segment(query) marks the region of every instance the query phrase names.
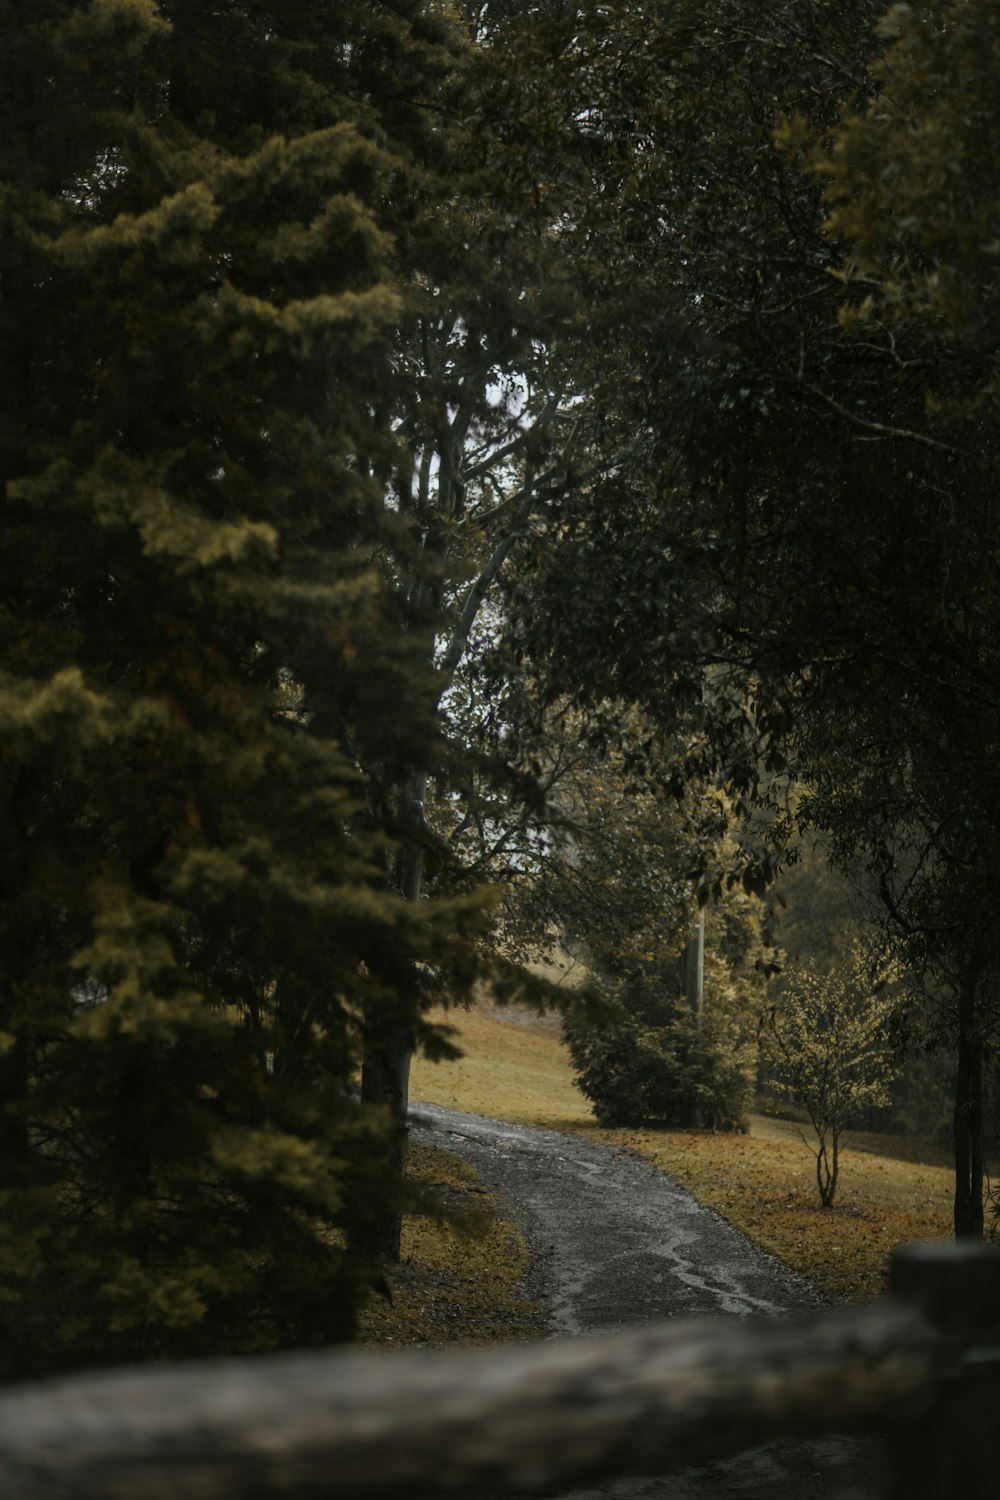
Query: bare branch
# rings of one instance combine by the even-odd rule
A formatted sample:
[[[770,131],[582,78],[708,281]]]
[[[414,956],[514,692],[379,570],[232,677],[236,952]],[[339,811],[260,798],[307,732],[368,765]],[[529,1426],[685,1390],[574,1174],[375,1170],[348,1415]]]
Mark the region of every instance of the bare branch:
[[[564,389],[560,388],[550,396],[541,412],[531,426],[519,432],[518,436],[483,460],[462,471],[462,478],[464,483],[468,484],[496,468],[496,466],[523,449],[527,442],[548,428],[558,413]]]
[[[884,440],[891,439],[907,440],[966,460],[972,457],[970,453],[915,430],[898,427],[860,416],[797,373],[796,380],[809,392],[854,425],[860,427]]]

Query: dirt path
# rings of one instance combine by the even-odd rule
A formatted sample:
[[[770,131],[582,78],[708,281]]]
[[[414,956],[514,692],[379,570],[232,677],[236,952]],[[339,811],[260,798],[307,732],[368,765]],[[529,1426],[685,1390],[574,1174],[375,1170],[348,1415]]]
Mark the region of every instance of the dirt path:
[[[536,1257],[528,1292],[546,1307],[554,1336],[601,1332],[676,1316],[779,1314],[816,1308],[820,1299],[811,1285],[768,1256],[652,1166],[625,1151],[554,1132],[537,1130],[421,1104],[413,1112],[415,1123],[467,1158],[519,1221]],[[881,1491],[880,1452],[868,1441],[833,1438],[808,1443],[776,1442],[739,1457],[660,1479],[627,1478],[575,1493],[568,1500],[778,1500],[873,1500]]]

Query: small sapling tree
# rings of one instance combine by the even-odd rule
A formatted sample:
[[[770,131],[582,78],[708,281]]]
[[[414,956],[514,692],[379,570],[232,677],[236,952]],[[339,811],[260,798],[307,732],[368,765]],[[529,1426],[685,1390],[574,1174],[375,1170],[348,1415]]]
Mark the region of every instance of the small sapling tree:
[[[766,1053],[773,1074],[772,1087],[806,1109],[817,1140],[809,1145],[816,1157],[816,1179],[822,1206],[832,1208],[839,1183],[841,1137],[863,1109],[887,1105],[896,1067],[889,1037],[889,1023],[894,1004],[890,994],[863,979],[859,955],[855,953],[854,971],[825,973],[806,963],[787,969],[781,997],[769,1016]]]

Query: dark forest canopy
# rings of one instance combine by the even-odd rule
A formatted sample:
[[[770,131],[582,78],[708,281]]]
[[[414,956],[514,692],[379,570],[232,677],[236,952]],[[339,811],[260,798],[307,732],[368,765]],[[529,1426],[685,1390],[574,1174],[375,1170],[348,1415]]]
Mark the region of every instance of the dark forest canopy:
[[[709,767],[749,809],[772,803],[760,877],[797,827],[823,829],[841,863],[868,868],[888,933],[941,1034],[950,1034],[959,1060],[956,1104],[957,1228],[980,1230],[983,1062],[995,1035],[997,954],[990,908],[997,882],[997,638],[992,595],[998,521],[991,474],[997,437],[992,292],[998,206],[988,142],[996,120],[990,69],[997,22],[991,6],[971,3],[892,7],[768,5],[748,23],[743,5],[692,5],[596,7],[578,33],[580,92],[561,95],[563,125],[584,119],[595,142],[591,191],[572,226],[597,306],[605,308],[592,375],[595,450],[617,441],[620,459],[567,505],[509,586],[510,655],[594,707],[634,698],[665,724],[694,717]]]
[[[430,976],[447,966],[458,995],[477,962],[470,945],[483,899],[460,894],[416,907],[385,885],[386,833],[366,812],[365,756],[424,763],[435,753],[434,684],[409,602],[386,579],[412,553],[412,539],[386,500],[385,478],[400,462],[389,419],[412,269],[397,258],[434,168],[438,97],[458,68],[459,40],[417,3],[317,7],[165,4],[49,4],[0,10],[1,212],[0,255],[3,712],[2,1057],[3,1370],[20,1373],[57,1364],[323,1342],[347,1336],[374,1263],[356,1247],[379,1204],[400,1192],[382,1110],[360,1110],[347,1089],[359,1065],[364,1006],[401,1013],[417,1037]]]
[[[995,1035],[1000,957],[989,912],[1000,869],[1000,647],[992,595],[1000,541],[992,474],[996,438],[997,20],[986,0],[766,4],[725,0],[217,5],[145,0],[0,4],[0,728],[0,806],[6,853],[0,877],[0,1203],[5,1371],[345,1338],[398,1228],[407,1064],[413,1048],[446,1045],[426,1016],[435,1000],[462,1001],[477,976],[547,997],[515,963],[564,921],[610,924],[649,844],[677,851],[669,898],[677,941],[696,899],[735,881],[760,896],[803,829],[820,829],[840,866],[863,868],[915,997],[909,1025],[956,1051],[957,1230],[981,1232],[982,1094]],[[636,841],[599,900],[578,876],[604,867],[608,828]],[[758,833],[725,843],[724,825],[745,815]],[[578,810],[603,756],[607,787]]]

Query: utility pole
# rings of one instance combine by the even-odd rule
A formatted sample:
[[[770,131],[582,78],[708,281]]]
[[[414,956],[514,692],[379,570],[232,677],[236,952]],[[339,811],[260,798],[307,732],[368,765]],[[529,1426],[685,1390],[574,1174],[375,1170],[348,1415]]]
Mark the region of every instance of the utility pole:
[[[685,949],[683,959],[683,980],[685,996],[697,1029],[700,1030],[702,1013],[704,974],[704,914],[698,917],[694,933]],[[696,1129],[701,1129],[704,1123],[701,1103],[692,1102],[690,1125]]]
[[[704,977],[704,915],[698,918],[693,936],[689,941],[685,950],[683,964],[685,995],[694,1015],[700,1020],[702,1010]]]

